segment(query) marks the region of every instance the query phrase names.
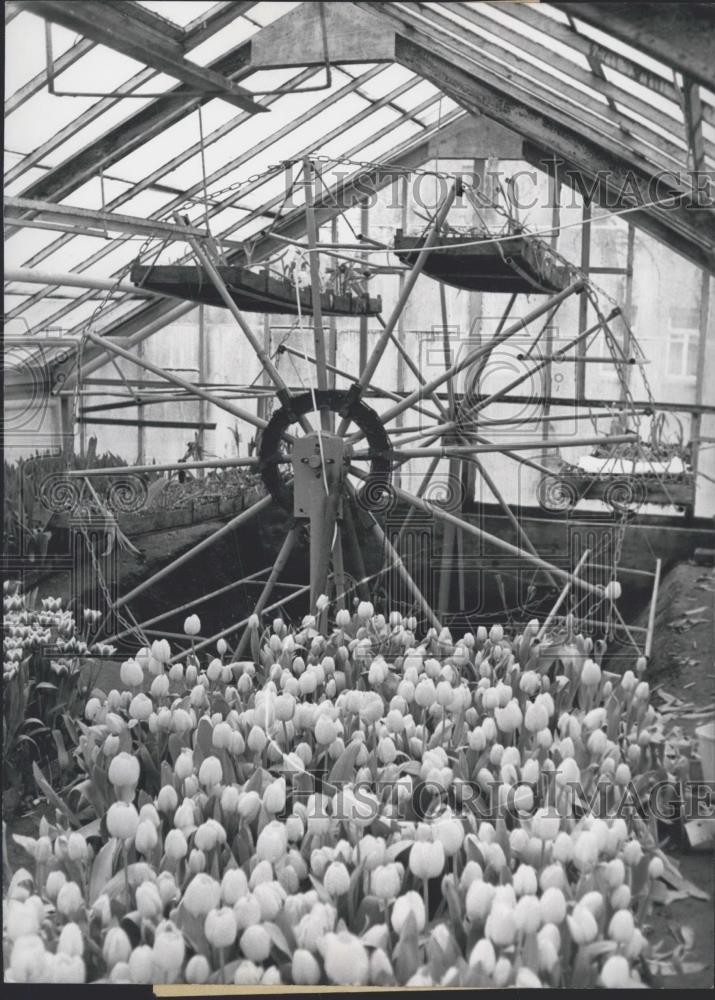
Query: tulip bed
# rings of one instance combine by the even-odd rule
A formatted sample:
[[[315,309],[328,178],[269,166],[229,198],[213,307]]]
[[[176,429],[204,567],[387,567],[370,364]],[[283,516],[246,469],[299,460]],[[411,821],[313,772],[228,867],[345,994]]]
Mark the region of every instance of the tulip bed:
[[[223,639],[208,662],[173,652],[166,640],[158,640],[120,668],[124,691],[93,692],[78,723],[77,782],[57,807],[56,821],[42,820],[37,838],[15,837],[29,856],[6,887],[4,934],[6,978],[11,981],[179,983],[617,987],[648,985],[654,949],[647,930],[656,885],[673,866],[657,847],[654,820],[634,809],[631,800],[667,768],[661,730],[639,662],[620,678],[603,672],[589,640],[570,633],[545,654],[536,622],[511,638],[497,625],[453,641],[447,630],[417,639],[415,619],[392,613],[387,620],[364,601],[353,614],[340,609],[327,635],[318,634],[313,616],[291,630],[279,618],[262,634],[256,618],[251,624],[251,660],[234,662]],[[188,636],[197,629],[194,616],[185,623]]]

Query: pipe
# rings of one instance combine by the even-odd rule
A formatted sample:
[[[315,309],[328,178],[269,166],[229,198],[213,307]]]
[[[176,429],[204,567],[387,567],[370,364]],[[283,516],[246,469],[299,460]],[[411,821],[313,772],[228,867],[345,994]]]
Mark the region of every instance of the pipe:
[[[147,298],[164,298],[163,294],[151,292],[127,283],[119,283],[104,279],[86,277],[80,274],[54,272],[50,273],[40,272],[30,268],[5,268],[4,273],[4,282],[21,282],[54,286],[63,286],[106,291],[115,291]]]

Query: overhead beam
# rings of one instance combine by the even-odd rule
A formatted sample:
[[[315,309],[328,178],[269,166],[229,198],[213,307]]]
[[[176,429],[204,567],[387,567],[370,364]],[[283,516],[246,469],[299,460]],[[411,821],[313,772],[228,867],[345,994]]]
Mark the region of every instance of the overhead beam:
[[[50,201],[59,201],[117,162],[135,151],[211,99],[208,95],[198,96],[188,86],[180,85],[168,91],[166,97],[152,102],[128,119],[110,129],[89,145],[70,156],[60,164],[23,190],[22,196]],[[245,68],[250,58],[250,43],[244,43],[211,64],[211,68],[226,75],[240,74]]]
[[[654,177],[601,144],[528,105],[507,91],[484,81],[454,54],[448,59],[437,53],[435,43],[428,48],[398,34],[395,55],[401,64],[428,79],[465,108],[494,119],[522,135],[525,139],[524,154],[527,161],[547,172],[556,157],[560,179],[574,187],[580,179],[597,202],[612,210],[640,205],[673,195],[682,200],[684,192],[661,180],[655,185]],[[712,211],[704,208],[696,210],[678,204],[674,207],[656,208],[639,207],[632,215],[632,221],[666,243],[698,265],[715,273],[715,223]]]
[[[258,0],[223,0],[214,5],[208,12],[199,16],[184,27],[184,34],[187,41],[191,39],[191,47],[197,46],[227,25],[250,11],[256,4]]]
[[[179,80],[199,93],[210,94],[254,114],[267,110],[248,91],[213,70],[199,66],[185,58],[182,44],[145,23],[137,23],[133,16],[128,16],[125,7],[114,3],[88,3],[75,0],[19,0],[22,8],[104,45]]]
[[[715,89],[715,11],[710,3],[641,3],[632,1],[615,3],[599,2],[563,2],[552,0],[553,6],[643,52],[655,59],[683,73],[687,73],[709,88]]]
[[[118,213],[98,211],[19,197],[4,196],[4,216],[9,219],[18,219],[25,213],[32,213],[48,223],[56,222],[62,225],[79,226],[83,235],[106,236],[105,230],[109,231],[179,240],[185,239],[187,235],[200,238],[206,238],[206,232],[193,227],[189,229],[161,220],[150,220]]]
[[[678,106],[679,102],[677,90],[672,80],[655,73],[629,58],[596,42],[585,35],[579,33],[571,26],[544,15],[537,9],[528,4],[511,3],[500,8],[503,13],[540,32],[589,58],[593,58],[603,65],[612,68],[630,80],[653,91]]]
[[[347,210],[358,205],[368,192],[380,190],[404,175],[404,171],[419,167],[429,158],[432,140],[437,133],[447,140],[461,133],[468,115],[459,113],[450,121],[390,151],[384,158],[388,166],[360,170],[326,192],[322,191],[315,204],[316,224],[322,226]],[[104,335],[120,338],[126,346],[133,346],[151,332],[179,319],[196,307],[195,303],[179,304],[167,301],[155,303],[135,311],[103,331]],[[288,214],[272,226],[270,233],[256,240],[251,252],[251,262],[257,263],[285,247],[285,242],[280,237],[296,239],[305,235],[305,212],[302,206]],[[83,373],[89,374],[105,363],[89,345],[84,352]],[[239,250],[226,254],[227,264],[249,264],[248,256]],[[72,379],[69,365],[58,366],[54,374],[57,380]]]
[[[111,94],[92,105],[60,131],[51,136],[18,164],[6,173],[6,184],[20,175],[104,112],[115,105],[123,92],[131,93],[156,74],[151,70],[142,70]],[[232,20],[255,5],[251,2],[241,3],[228,0],[217,4],[206,13],[186,26],[183,32],[183,49],[188,52],[210,38]],[[45,87],[48,81],[47,66],[5,101],[5,115],[16,110],[27,100]],[[96,42],[83,38],[52,62],[52,76],[56,78],[95,46]],[[229,62],[224,65],[225,56],[218,63],[209,64],[211,69],[229,76],[233,70]]]
[[[689,153],[692,169],[701,172],[705,170],[706,145],[702,127],[703,121],[703,104],[700,98],[699,85],[693,80],[686,76],[683,80],[682,93],[682,105]]]
[[[666,114],[639,96],[608,80],[600,67],[600,61],[588,45],[584,46],[584,53],[591,66],[590,70],[583,68],[576,62],[560,55],[535,38],[533,34],[525,35],[482,13],[478,7],[456,2],[447,2],[442,5],[468,21],[481,32],[487,32],[539,60],[556,72],[564,74],[608,99],[615,114],[619,119],[621,128],[638,129],[638,124],[633,119],[628,120],[615,109],[615,102],[679,138],[681,131],[679,120]],[[551,28],[554,20],[536,12],[536,21],[541,23],[543,31],[553,38]],[[513,17],[518,18],[518,4],[509,4],[503,11]],[[513,60],[513,55],[501,47],[498,54],[508,62]],[[551,86],[564,86],[558,76],[552,76]],[[524,63],[525,71],[538,74],[537,67]],[[581,100],[582,90],[574,88],[573,97],[577,100]],[[582,37],[573,32],[566,44],[573,46],[573,38]],[[652,132],[652,138],[657,144],[661,142],[660,134]],[[640,131],[633,134],[642,134],[644,126],[640,125]],[[477,41],[486,41],[478,36]]]
[[[157,294],[127,283],[95,278],[83,275],[68,273],[43,273],[27,268],[5,268],[3,277],[5,282],[16,282],[63,287],[77,287],[85,289],[121,292],[145,298],[156,298]],[[6,289],[5,294],[14,294]]]

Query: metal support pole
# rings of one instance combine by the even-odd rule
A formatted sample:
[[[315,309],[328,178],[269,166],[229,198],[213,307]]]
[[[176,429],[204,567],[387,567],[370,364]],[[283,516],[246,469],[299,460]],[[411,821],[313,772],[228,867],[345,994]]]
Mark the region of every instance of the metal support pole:
[[[374,517],[370,515],[372,522],[370,529],[382,547],[386,555],[390,557],[394,566],[405,584],[419,605],[432,626],[441,631],[441,624],[428,602],[417,586],[398,553],[389,541],[382,529]]]
[[[312,364],[316,364],[316,359],[294,348],[290,347],[286,344],[282,344],[277,353],[288,353]],[[404,397],[398,392],[393,392],[381,387],[368,386],[367,388],[373,389],[376,395],[399,402]],[[357,376],[333,365],[328,362],[327,369],[353,383],[358,381]],[[433,413],[422,407],[416,406],[415,410],[435,420],[439,419],[439,415]]]
[[[661,559],[657,559],[650,607],[645,641],[644,654],[647,660],[650,660],[652,649],[654,631],[662,563]]]
[[[166,618],[180,613],[214,598],[222,595],[242,585],[257,581],[258,577],[269,571],[272,567],[266,567],[248,576],[223,586],[217,589],[169,610],[156,615],[151,618],[132,627],[123,630],[103,640],[106,643],[112,643],[132,633],[137,629],[143,629],[156,623]]]
[[[358,370],[363,371],[367,363],[368,353],[368,320],[367,316],[361,316],[359,322],[359,347]],[[360,218],[361,234],[367,238],[369,235],[369,204],[367,198],[361,200],[360,205]],[[363,252],[362,257],[368,263],[368,254]]]
[[[546,630],[556,615],[559,609],[568,595],[572,588],[572,580],[567,580],[557,599],[549,612],[537,634],[536,639],[541,640],[545,634]],[[573,575],[577,576],[590,554],[590,549],[586,549],[573,570]]]
[[[488,487],[501,507],[510,523],[524,546],[534,555],[538,554],[529,537],[494,481],[484,466],[480,461],[475,459],[474,463]],[[557,584],[554,578],[550,573],[545,573],[552,587],[557,588]]]
[[[286,536],[277,556],[273,567],[254,608],[253,613],[260,617],[272,593],[278,578],[285,568],[291,553],[298,539],[301,530],[299,525],[294,524]],[[250,630],[246,629],[243,634],[233,657],[234,661],[241,658],[250,638]]]
[[[136,597],[168,576],[172,572],[185,564],[200,553],[206,550],[216,542],[251,520],[258,514],[270,507],[273,501],[271,496],[266,496],[236,516],[208,537],[162,568],[114,603],[111,609],[115,610],[125,605]]]
[[[603,588],[594,586],[555,566],[523,549],[517,547],[449,513],[440,507],[434,505],[402,489],[392,486],[394,493],[403,500],[443,521],[451,521],[462,531],[480,539],[489,544],[518,558],[548,571],[564,580],[571,580],[579,587],[600,597],[603,597]],[[350,472],[358,478],[363,479],[367,476],[361,470],[351,467]]]
[[[394,329],[418,278],[423,270],[431,251],[431,246],[435,243],[456,194],[456,184],[454,184],[445,198],[437,214],[415,263],[405,281],[405,285],[374,349],[361,373],[356,386],[351,391],[355,399],[359,399],[371,380],[389,342]],[[344,418],[338,428],[338,435],[344,435],[349,424],[348,418]],[[423,386],[422,393],[428,394]]]
[[[336,522],[338,527],[333,548],[333,567],[334,571],[333,575],[335,590],[336,607],[339,610],[345,607],[345,587],[346,585],[342,541],[342,518]]]
[[[351,552],[352,560],[357,569],[356,575],[360,581],[357,586],[358,594],[361,599],[366,601],[370,599],[370,592],[366,582],[367,574],[362,551],[360,545],[352,509],[352,503],[346,500],[343,504],[343,521],[346,531],[346,536]]]
[[[408,449],[398,448],[391,450],[394,457],[406,459],[430,457],[448,458],[454,456],[496,452],[500,452],[507,448],[514,450],[540,449],[544,446],[540,440],[530,439],[523,439],[515,441],[508,441],[502,445],[495,443],[488,445],[474,444]],[[580,445],[635,443],[638,439],[638,435],[632,434],[582,437],[578,438],[559,438],[553,439],[552,447],[568,447]],[[352,457],[357,460],[372,458],[369,448],[367,451],[355,451]]]
[[[231,459],[213,459],[182,463],[176,462],[161,464],[151,464],[128,466],[102,467],[74,470],[69,470],[65,473],[68,478],[81,478],[89,476],[99,476],[122,475],[180,470],[190,470],[212,468],[257,467],[260,459],[253,457],[244,457]],[[291,459],[285,458],[285,464],[289,463]]]
[[[539,361],[528,371],[517,377],[509,383],[468,409],[467,415],[477,414],[492,403],[502,399],[505,395],[544,368],[549,365],[555,360],[565,359],[564,352],[575,346],[579,348],[585,341],[589,337],[605,324],[606,320],[601,320],[590,328],[584,331],[570,341],[554,356],[548,355],[544,357]],[[580,359],[578,355],[575,360],[588,360],[584,358]]]
[[[536,307],[522,319],[518,320],[487,344],[476,348],[445,372],[414,391],[382,415],[383,423],[387,423],[412,405],[431,393],[441,385],[449,381],[484,355],[490,353],[498,345],[522,331],[532,322],[551,310],[571,295],[582,292],[584,285],[580,279],[541,305]],[[360,440],[363,434],[351,435],[351,441]]]
[[[192,648],[188,648],[177,654],[170,659],[169,663],[177,662],[183,659],[192,652],[197,652],[206,647],[215,643],[220,639],[232,634],[246,625],[250,619],[250,615],[240,621],[222,630],[214,635],[203,641],[195,644]],[[265,613],[272,611],[307,593],[309,589],[309,585],[305,585],[263,609]]]
[[[284,381],[264,347],[247,322],[231,297],[222,278],[205,250],[197,240],[187,235],[186,239],[217,290],[222,299],[246,337],[265,370],[269,375],[277,390],[278,397],[284,405],[289,406],[291,395]],[[305,417],[301,417],[300,422],[307,434],[312,430]],[[181,218],[177,212],[174,217],[180,222]]]
[[[328,386],[326,349],[323,325],[319,259],[317,251],[318,237],[314,208],[313,173],[313,164],[307,156],[303,162],[303,173],[305,197],[306,234],[308,242],[311,283],[311,295],[316,363],[317,384],[319,390],[326,390]],[[322,430],[330,431],[330,421],[327,409],[321,409],[320,418]]]
[[[144,358],[140,358],[104,337],[99,336],[88,329],[85,336],[94,343],[120,358],[124,358],[171,383],[199,396],[235,417],[257,427],[268,427],[267,421],[261,419],[249,411],[207,391],[199,386],[163,369]]]
[[[581,244],[581,260],[580,269],[582,274],[588,276],[590,263],[591,241],[591,204],[584,199],[582,218],[583,224],[581,232],[582,239]],[[586,387],[586,369],[582,366],[576,366],[576,378],[575,395],[581,404],[585,401]],[[589,301],[587,296],[583,296],[580,301],[579,310],[579,331],[585,331],[588,321],[588,305]],[[585,358],[586,346],[581,342],[579,346],[579,355]]]

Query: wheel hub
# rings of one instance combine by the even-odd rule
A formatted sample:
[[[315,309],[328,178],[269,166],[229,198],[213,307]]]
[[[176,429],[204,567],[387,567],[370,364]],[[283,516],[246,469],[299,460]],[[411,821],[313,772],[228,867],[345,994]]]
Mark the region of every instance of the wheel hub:
[[[364,434],[372,457],[368,476],[362,487],[373,498],[389,487],[391,468],[389,437],[377,413],[361,400],[355,401],[346,390],[315,390],[291,398],[289,407],[283,405],[274,412],[267,426],[261,433],[258,447],[259,469],[267,489],[276,502],[294,516],[309,517],[313,484],[317,484],[324,492],[325,483],[341,490],[344,476],[352,456],[352,448],[347,440],[330,432],[312,433],[296,440],[292,447],[293,480],[288,479],[283,472],[285,456],[283,434],[304,415],[316,409],[328,411],[350,419]]]

